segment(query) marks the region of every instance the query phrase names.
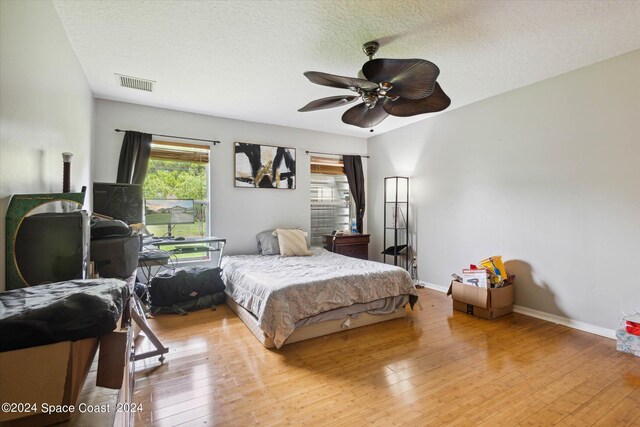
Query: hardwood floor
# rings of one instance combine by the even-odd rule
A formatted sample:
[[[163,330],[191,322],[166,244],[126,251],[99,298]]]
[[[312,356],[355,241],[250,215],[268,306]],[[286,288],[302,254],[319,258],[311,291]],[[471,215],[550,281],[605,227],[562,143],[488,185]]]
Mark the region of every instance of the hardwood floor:
[[[329,425],[333,426],[382,425],[476,425],[483,426],[518,425],[607,426],[640,425],[640,358],[615,351],[615,341],[515,313],[489,322],[451,310],[451,300],[441,293],[429,290],[419,290],[423,311],[410,312],[409,317],[289,345],[280,350],[266,350],[226,305],[181,316],[164,315],[150,321],[155,331],[170,351],[162,367],[155,358],[137,362],[134,402],[142,404],[143,411],[136,415],[136,426],[207,425]]]

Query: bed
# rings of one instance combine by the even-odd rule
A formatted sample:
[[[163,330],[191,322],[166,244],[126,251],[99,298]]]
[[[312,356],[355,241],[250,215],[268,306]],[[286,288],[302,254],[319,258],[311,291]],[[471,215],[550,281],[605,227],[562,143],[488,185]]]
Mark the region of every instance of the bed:
[[[243,255],[224,257],[222,261],[223,277],[225,284],[228,304],[264,346],[279,348],[283,345],[352,328],[406,316],[406,305],[413,307],[417,300],[417,291],[408,273],[400,267],[338,255],[321,248],[311,248],[311,256]]]

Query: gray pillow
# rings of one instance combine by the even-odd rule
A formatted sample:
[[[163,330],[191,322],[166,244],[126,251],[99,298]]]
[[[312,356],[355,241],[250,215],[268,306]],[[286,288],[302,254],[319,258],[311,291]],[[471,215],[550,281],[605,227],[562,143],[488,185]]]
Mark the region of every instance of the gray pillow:
[[[256,236],[258,243],[258,253],[262,255],[280,255],[279,245],[278,237],[273,235],[274,230],[266,230],[259,233]]]

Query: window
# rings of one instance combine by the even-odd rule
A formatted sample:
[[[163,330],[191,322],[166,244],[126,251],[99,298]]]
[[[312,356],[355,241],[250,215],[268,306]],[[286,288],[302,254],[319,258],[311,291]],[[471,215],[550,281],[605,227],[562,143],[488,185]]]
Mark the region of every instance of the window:
[[[341,160],[319,157],[311,157],[310,161],[311,167],[310,192],[311,220],[311,246],[322,246],[323,234],[329,234],[334,230],[349,230],[350,220],[350,204],[351,200],[348,183]]]
[[[209,201],[208,192],[209,170],[209,147],[205,145],[188,144],[162,141],[152,141],[149,165],[143,188],[145,200],[158,199],[194,199],[193,223],[171,225],[172,235],[186,237],[200,237],[209,235]],[[168,229],[168,225],[147,225],[148,230],[156,236],[166,236]]]

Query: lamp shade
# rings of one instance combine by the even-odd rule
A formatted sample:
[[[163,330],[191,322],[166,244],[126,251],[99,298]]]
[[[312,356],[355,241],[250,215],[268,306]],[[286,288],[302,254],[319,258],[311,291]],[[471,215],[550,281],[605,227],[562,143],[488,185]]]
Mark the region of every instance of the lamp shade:
[[[393,177],[385,177],[385,185],[386,189],[385,194],[385,202],[408,202],[408,187],[409,177],[402,177],[397,176]]]

